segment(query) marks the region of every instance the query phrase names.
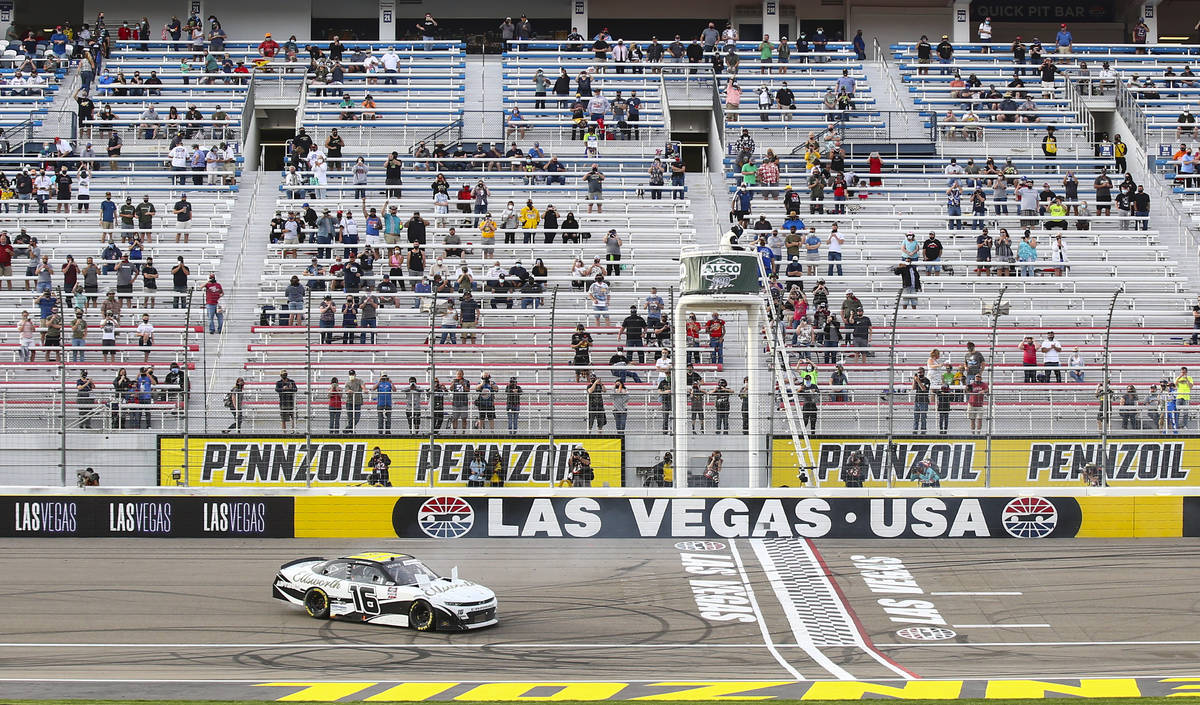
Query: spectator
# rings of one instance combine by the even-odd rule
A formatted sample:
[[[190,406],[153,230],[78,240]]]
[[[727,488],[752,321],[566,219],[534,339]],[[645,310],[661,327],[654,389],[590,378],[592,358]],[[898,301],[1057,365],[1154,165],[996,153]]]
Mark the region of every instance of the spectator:
[[[1037,246],[1038,242],[1027,228],[1018,246],[1017,260],[1024,263],[1035,262],[1038,260]],[[1031,277],[1036,275],[1037,268],[1033,265],[1025,264],[1020,267],[1020,275],[1024,277]]]
[[[148,363],[149,360],[150,350],[153,345],[154,335],[154,327],[150,322],[149,315],[144,313],[141,319],[141,323],[137,326],[136,333],[139,347],[143,348],[144,357],[143,361]]]
[[[901,278],[901,284],[904,295],[902,302],[902,308],[911,308],[916,311],[917,305],[917,299],[916,294],[922,290],[919,273],[915,267],[910,265],[908,259],[902,259],[899,263],[892,271]]]
[[[950,75],[951,71],[947,67],[953,59],[954,47],[949,41],[948,35],[942,35],[941,40],[936,48],[936,53],[938,58],[938,62],[943,65],[941,72],[942,75]]]
[[[594,314],[594,324],[600,326],[601,317],[603,317],[605,325],[609,324],[610,318],[608,313],[610,298],[610,287],[605,281],[604,274],[596,274],[594,281],[588,289],[588,300],[591,302]]]
[[[1189,427],[1190,418],[1187,409],[1190,404],[1190,392],[1195,382],[1188,372],[1188,367],[1181,367],[1180,372],[1173,381],[1173,388],[1176,407],[1179,411],[1176,429],[1181,428],[1185,429]]]
[[[603,394],[605,390],[602,380],[594,374],[589,374],[587,390],[588,416],[588,431],[595,427],[598,432],[602,432],[607,422],[607,417],[605,410]]]
[[[241,431],[244,412],[245,382],[243,378],[239,377],[226,395],[224,401],[224,406],[229,409],[233,417],[233,422],[224,430],[227,432],[235,430],[239,432]]]
[[[221,334],[222,326],[217,316],[217,310],[224,293],[223,287],[217,281],[215,274],[210,274],[204,288],[206,309],[208,320],[209,334]],[[176,269],[183,266],[183,261],[181,256]],[[177,283],[176,292],[180,291]]]
[[[691,432],[695,432],[704,433],[704,419],[705,393],[698,382],[692,384],[688,392],[688,396],[690,427]]]
[[[377,431],[382,434],[390,434],[392,425],[393,397],[394,385],[385,372],[374,386],[377,409]]]
[[[719,365],[724,365],[724,357],[723,353],[726,330],[726,325],[724,320],[720,317],[719,313],[714,311],[711,315],[710,319],[705,323],[705,330],[709,338],[709,346],[712,350],[712,364]]]
[[[914,375],[912,383],[913,400],[913,434],[927,435],[927,420],[930,397],[930,381],[926,375],[924,367],[919,367]]]
[[[576,382],[580,382],[586,379],[590,365],[590,350],[594,342],[592,335],[586,331],[585,326],[580,322],[571,337],[571,346],[574,351],[574,356],[571,364],[575,371]]]
[[[984,411],[988,389],[988,384],[977,376],[967,386],[967,413],[969,424],[970,432],[982,432]]]
[[[180,242],[181,235],[184,243],[188,243],[192,220],[192,206],[187,199],[186,193],[180,195],[179,199],[174,205],[173,212],[176,216],[177,220],[176,244]]]
[[[1132,195],[1131,200],[1132,213],[1134,217],[1138,219],[1134,225],[1135,229],[1147,230],[1149,222],[1150,202],[1150,195],[1144,192],[1144,186],[1138,185],[1136,192]]]
[[[1068,54],[1072,54],[1072,44],[1073,38],[1065,23],[1061,23],[1055,39],[1056,48],[1059,53]]]
[[[281,378],[275,383],[275,389],[278,399],[282,430],[287,432],[289,423],[295,430],[294,409],[297,386],[295,382],[288,377],[288,372],[284,370],[279,373]],[[239,416],[235,412],[235,419]]]
[[[1133,385],[1128,385],[1122,397],[1121,403],[1122,407],[1120,412],[1122,429],[1141,429],[1141,424],[1138,417],[1139,413],[1139,398],[1136,389]]]
[[[1045,381],[1049,383],[1049,376],[1052,371],[1054,375],[1056,383],[1062,384],[1062,377],[1060,367],[1060,357],[1062,350],[1061,343],[1055,339],[1055,335],[1053,331],[1049,331],[1039,347],[1039,349],[1043,355],[1043,367],[1046,368],[1045,375]]]

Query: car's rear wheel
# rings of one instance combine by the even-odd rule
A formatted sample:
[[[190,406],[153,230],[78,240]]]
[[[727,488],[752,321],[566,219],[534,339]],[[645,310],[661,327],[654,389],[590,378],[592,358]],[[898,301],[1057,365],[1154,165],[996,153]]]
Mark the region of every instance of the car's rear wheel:
[[[327,594],[322,590],[318,588],[311,588],[306,592],[304,600],[304,606],[308,614],[315,619],[328,619],[330,615],[330,602]]]
[[[435,624],[435,614],[431,605],[427,602],[423,600],[417,600],[410,606],[409,615],[409,625],[414,629],[421,631],[433,631]]]

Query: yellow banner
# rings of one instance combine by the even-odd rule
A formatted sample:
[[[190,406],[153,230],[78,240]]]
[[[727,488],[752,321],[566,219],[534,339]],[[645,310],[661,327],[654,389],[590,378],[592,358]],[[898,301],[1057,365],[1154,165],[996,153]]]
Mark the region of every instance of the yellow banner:
[[[1082,486],[1082,472],[1092,462],[1104,470],[1110,486],[1200,487],[1200,473],[1192,475],[1191,468],[1200,465],[1200,438],[1110,437],[1105,451],[1098,438],[996,438],[991,445],[991,486],[996,487]],[[901,486],[918,486],[912,478],[915,466],[929,459],[940,475],[942,486],[984,487],[988,453],[985,439],[929,436],[897,436],[892,458],[887,462],[886,437],[845,437],[812,439],[812,461],[816,469],[808,471],[821,486],[843,487],[841,469],[852,452],[863,454],[866,487],[886,487],[886,472],[890,468]],[[773,439],[772,486],[799,486],[796,468],[809,463],[797,462],[791,438]]]
[[[505,486],[542,487],[569,481],[572,451],[585,449],[590,456],[594,475],[593,486],[621,486],[623,466],[623,440],[619,437],[555,438],[553,444],[546,438],[439,437],[432,445],[427,438],[401,437],[314,437],[310,443],[291,437],[265,437],[193,436],[188,439],[186,470],[183,436],[159,436],[159,485],[172,486],[185,482],[190,486],[253,487],[305,487],[310,477],[312,486],[353,486],[366,484],[371,473],[371,459],[376,447],[390,459],[389,474],[393,487],[465,487],[474,451],[483,451],[490,468],[497,468]]]

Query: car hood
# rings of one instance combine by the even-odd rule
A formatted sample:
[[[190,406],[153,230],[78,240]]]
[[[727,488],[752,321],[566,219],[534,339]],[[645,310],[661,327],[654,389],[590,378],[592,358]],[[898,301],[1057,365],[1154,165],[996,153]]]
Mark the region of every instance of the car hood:
[[[439,601],[448,602],[478,602],[493,599],[495,595],[493,591],[481,585],[462,579],[449,580],[442,579],[433,582],[423,590],[426,595]]]

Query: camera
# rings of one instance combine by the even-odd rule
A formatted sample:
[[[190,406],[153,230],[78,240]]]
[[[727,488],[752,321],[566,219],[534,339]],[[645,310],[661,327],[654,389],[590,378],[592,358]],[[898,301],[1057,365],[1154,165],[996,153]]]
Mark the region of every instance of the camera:
[[[99,474],[95,472],[93,468],[89,467],[82,470],[78,470],[76,474],[77,478],[77,487],[99,486]]]

